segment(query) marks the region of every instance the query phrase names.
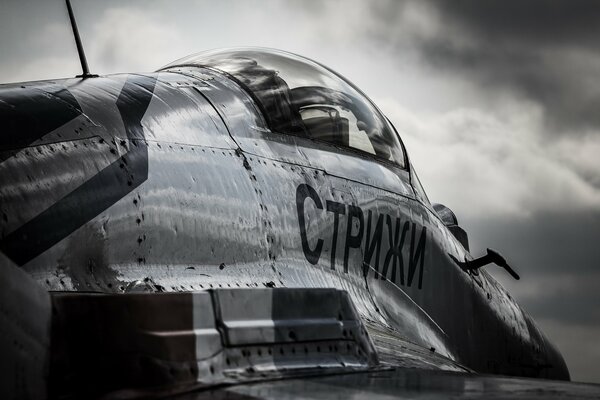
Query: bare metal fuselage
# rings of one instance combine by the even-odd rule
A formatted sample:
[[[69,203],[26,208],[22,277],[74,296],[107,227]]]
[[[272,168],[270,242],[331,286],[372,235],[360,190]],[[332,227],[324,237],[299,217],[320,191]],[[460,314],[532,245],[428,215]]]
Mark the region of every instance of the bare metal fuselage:
[[[332,287],[347,291],[362,317],[374,330],[383,329],[476,371],[525,376],[568,379],[568,372],[561,356],[502,287],[484,271],[475,276],[460,269],[450,256],[460,260],[471,257],[444,225],[414,184],[413,172],[325,143],[270,131],[253,99],[226,75],[197,67],[172,67],[157,73],[6,85],[0,88],[1,125],[0,152],[0,251],[48,290],[115,293],[192,291],[209,288],[304,287]]]

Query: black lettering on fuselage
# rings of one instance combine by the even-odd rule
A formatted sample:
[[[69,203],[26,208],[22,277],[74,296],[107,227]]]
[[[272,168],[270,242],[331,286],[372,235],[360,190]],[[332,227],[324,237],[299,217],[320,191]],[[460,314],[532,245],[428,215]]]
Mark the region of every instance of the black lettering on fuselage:
[[[363,274],[366,278],[370,265],[374,270],[376,280],[380,272],[378,269],[379,264],[381,244],[382,239],[384,215],[380,214],[377,219],[377,221],[373,235],[371,233],[372,210],[369,210],[365,242],[365,252],[363,262]],[[371,260],[375,252],[375,261],[374,265],[371,265]]]
[[[303,252],[308,262],[316,266],[320,257],[323,245],[323,239],[319,238],[315,247],[315,249],[311,249],[309,245],[306,230],[306,225],[304,208],[305,200],[308,198],[312,199],[318,209],[323,209],[322,202],[314,188],[306,184],[302,184],[297,187],[296,196],[296,202],[299,224],[302,246]]]
[[[344,272],[348,274],[348,267],[349,249],[352,248],[358,249],[361,245],[362,241],[364,224],[364,219],[363,212],[361,208],[353,205],[348,206],[348,213],[346,234],[344,256]],[[358,231],[356,235],[352,235],[352,224],[354,219],[357,219],[359,223],[358,227]]]
[[[389,248],[385,258],[381,275],[381,280],[386,280],[390,261],[392,262],[391,275],[389,280],[393,282],[397,282],[396,276],[397,268],[399,266],[400,274],[400,284],[404,286],[404,263],[402,253],[404,242],[409,225],[408,221],[404,222],[402,229],[402,233],[400,234],[401,219],[396,217],[395,224],[395,230],[393,235],[392,232],[392,219],[388,214],[386,217],[386,224],[388,227],[388,234]]]
[[[345,204],[330,200],[325,200],[325,208],[328,213],[333,213],[333,223],[331,234],[330,269],[335,270],[336,254],[340,224],[340,216],[346,215],[346,233],[342,236],[344,244],[343,273],[349,273],[349,262],[351,249],[360,249],[364,242],[362,263],[363,267],[362,272],[364,277],[368,276],[369,270],[373,269],[374,279],[388,280],[394,284],[405,285],[411,287],[418,269],[418,288],[421,289],[423,284],[423,272],[425,265],[425,252],[427,240],[427,227],[421,227],[414,222],[385,214],[376,214],[369,209],[365,228],[364,211],[358,206]],[[302,184],[297,187],[296,196],[296,202],[302,247],[305,256],[308,262],[314,265],[318,264],[322,251],[324,242],[324,238],[318,238],[316,246],[312,249],[308,242],[305,211],[305,201],[310,197],[317,209],[323,210],[323,202],[314,188],[306,184]],[[382,249],[384,225],[387,227],[388,245],[387,249]],[[380,264],[382,250],[386,251],[382,266]],[[405,244],[410,239],[409,251],[405,251]],[[408,264],[407,270],[403,267]]]
[[[331,269],[335,271],[335,263],[337,243],[338,234],[339,218],[339,214],[345,214],[345,205],[334,201],[326,200],[326,207],[328,212],[334,212],[334,226],[332,238],[331,255]]]
[[[425,251],[426,235],[426,227],[422,228],[418,243],[415,249],[415,236],[417,227],[415,223],[413,223],[411,235],[411,241],[409,259],[409,268],[407,281],[407,285],[411,286],[417,266],[419,266],[419,275],[418,288],[421,289],[422,287],[422,283]]]

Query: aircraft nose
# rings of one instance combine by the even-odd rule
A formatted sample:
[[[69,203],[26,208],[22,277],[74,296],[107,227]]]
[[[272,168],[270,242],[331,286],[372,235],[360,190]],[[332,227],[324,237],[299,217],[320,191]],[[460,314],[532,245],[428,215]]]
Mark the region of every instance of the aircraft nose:
[[[548,368],[546,369],[547,375],[543,378],[552,379],[570,381],[570,374],[567,366],[565,361],[563,357],[556,347],[546,338],[544,338],[547,346]]]
[[[530,346],[529,353],[532,358],[530,359],[535,371],[533,376],[540,378],[547,379],[570,381],[570,374],[564,358],[558,349],[538,327],[530,316],[526,315],[525,319],[528,326],[530,341]]]

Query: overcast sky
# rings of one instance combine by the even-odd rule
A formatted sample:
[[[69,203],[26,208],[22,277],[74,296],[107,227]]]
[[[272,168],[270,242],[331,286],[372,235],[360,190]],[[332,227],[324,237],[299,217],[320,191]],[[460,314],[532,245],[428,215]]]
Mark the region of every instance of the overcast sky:
[[[523,277],[517,283],[498,270],[494,275],[505,285],[563,352],[574,380],[600,382],[600,75],[600,1],[489,1],[481,0],[459,1],[354,1],[114,1],[72,0],[91,71],[98,74],[151,71],[186,55],[215,47],[248,46],[274,47],[304,55],[328,65],[358,85],[381,107],[398,129],[431,200],[451,206],[470,235],[473,255],[480,255],[487,246],[499,250]],[[0,83],[75,76],[81,73],[63,0],[2,0],[0,7]]]

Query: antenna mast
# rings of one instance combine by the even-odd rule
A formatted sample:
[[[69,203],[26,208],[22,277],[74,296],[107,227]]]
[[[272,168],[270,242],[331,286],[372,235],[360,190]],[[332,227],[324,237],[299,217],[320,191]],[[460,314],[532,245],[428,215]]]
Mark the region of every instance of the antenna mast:
[[[98,75],[92,74],[89,71],[83,47],[71,5],[70,0],[65,0],[69,16],[70,21],[74,36],[83,72],[81,75],[76,76],[85,79],[87,78],[98,77]]]

